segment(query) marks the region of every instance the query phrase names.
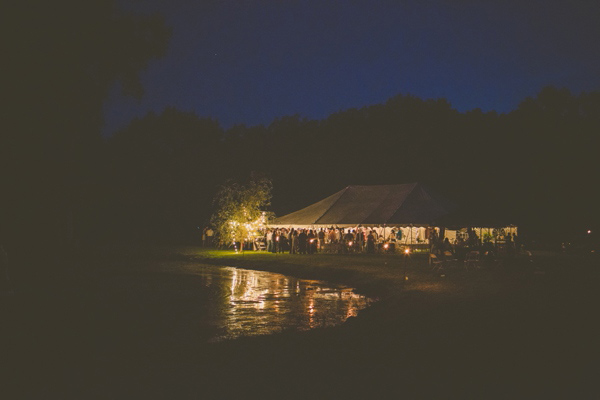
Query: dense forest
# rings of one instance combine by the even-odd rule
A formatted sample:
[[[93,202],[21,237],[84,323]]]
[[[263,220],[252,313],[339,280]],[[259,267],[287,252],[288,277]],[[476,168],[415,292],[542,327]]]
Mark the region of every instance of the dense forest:
[[[595,154],[600,143],[600,92],[574,95],[567,90],[546,87],[533,98],[527,98],[510,114],[485,113],[477,109],[464,113],[457,112],[445,99],[423,100],[412,96],[398,95],[381,104],[338,112],[323,120],[310,120],[296,115],[279,118],[267,126],[236,126],[224,131],[215,120],[172,109],[138,119],[106,141],[104,157],[107,187],[104,208],[105,232],[115,231],[140,239],[193,240],[197,227],[206,224],[212,209],[212,199],[219,185],[228,179],[246,180],[251,170],[262,173],[273,179],[274,191],[272,211],[280,215],[296,210],[352,184],[383,184],[425,182],[463,208],[495,219],[520,225],[532,235],[554,236],[585,228],[597,222],[598,213],[595,208],[599,198],[593,182],[599,171]]]

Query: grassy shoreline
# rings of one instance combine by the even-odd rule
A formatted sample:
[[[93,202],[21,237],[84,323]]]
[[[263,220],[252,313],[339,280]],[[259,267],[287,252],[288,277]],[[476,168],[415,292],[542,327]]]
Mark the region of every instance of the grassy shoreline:
[[[194,247],[143,247],[123,249],[97,249],[84,255],[85,266],[58,301],[44,298],[29,307],[14,301],[12,344],[13,369],[9,373],[27,394],[62,393],[62,398],[245,398],[260,396],[264,398],[531,398],[585,398],[594,391],[600,353],[597,338],[600,332],[595,323],[599,278],[596,260],[548,254],[537,254],[532,263],[526,258],[506,261],[502,267],[489,266],[467,272],[459,265],[441,273],[432,272],[425,257],[413,256],[407,266],[402,256],[374,255],[296,255],[247,252],[243,255]],[[170,305],[149,297],[138,302],[139,310],[122,308],[122,298],[113,298],[104,293],[103,281],[117,279],[120,274],[177,274],[183,277],[199,265],[222,265],[262,270],[349,286],[379,301],[338,327],[245,338],[208,345],[197,343],[191,338],[172,344],[179,317],[186,315],[189,306],[183,297]],[[25,325],[21,314],[33,311],[32,319]]]
[[[278,254],[250,251],[242,253],[193,247],[159,247],[150,250],[142,249],[143,255],[139,253],[138,258],[150,260],[158,258],[166,260],[201,263],[211,265],[230,266],[281,273],[301,278],[316,279],[355,287],[363,294],[380,297],[403,290],[425,286],[437,286],[439,290],[481,279],[488,280],[499,275],[495,272],[505,273],[507,269],[489,268],[483,263],[481,271],[465,271],[462,263],[458,263],[438,273],[433,273],[425,255],[419,254],[407,258],[401,255],[377,254],[373,255],[361,254],[350,254],[346,255],[334,254],[292,255],[286,253]],[[526,258],[512,259],[510,269],[520,268],[524,271],[531,272],[532,267]],[[440,279],[440,274],[444,274],[446,279]],[[404,280],[406,274],[409,280]]]

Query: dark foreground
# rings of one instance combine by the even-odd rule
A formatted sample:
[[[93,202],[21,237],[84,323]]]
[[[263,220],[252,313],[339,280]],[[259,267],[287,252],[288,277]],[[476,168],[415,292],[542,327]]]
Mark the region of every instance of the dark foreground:
[[[69,276],[48,276],[16,290],[15,295],[2,297],[2,398],[428,398],[567,398],[599,398],[600,350],[597,311],[600,300],[598,259],[557,255],[539,255],[532,260],[517,259],[467,272],[458,267],[446,269],[443,277],[430,271],[424,259],[414,258],[406,264],[404,259],[390,256],[338,255],[297,256],[248,253],[244,256],[190,249],[139,249],[135,251],[100,251],[89,255],[89,267]],[[186,290],[193,290],[193,279],[186,279],[186,271],[200,263],[237,266],[274,271],[303,278],[322,279],[350,285],[381,300],[340,327],[249,338],[210,344],[196,339],[191,315],[195,314],[195,305],[186,300]],[[110,296],[103,290],[108,280],[130,273],[173,274],[179,277],[170,292],[125,290]]]

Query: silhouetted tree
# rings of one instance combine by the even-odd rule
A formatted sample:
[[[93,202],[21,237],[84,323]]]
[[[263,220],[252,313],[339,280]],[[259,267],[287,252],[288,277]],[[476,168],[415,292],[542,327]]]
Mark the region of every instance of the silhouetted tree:
[[[108,156],[107,171],[111,189],[106,208],[106,229],[108,237],[116,235],[110,230],[120,232],[117,239],[150,239],[189,240],[195,228],[208,220],[213,195],[218,183],[223,181],[219,172],[226,164],[219,144],[224,134],[217,121],[200,118],[192,113],[167,109],[159,115],[151,113],[142,119],[133,121],[128,127],[117,133],[108,141]]]
[[[2,24],[6,32],[3,68],[3,91],[10,100],[10,108],[4,121],[6,135],[2,135],[2,158],[6,165],[2,169],[3,195],[1,207],[3,238],[8,244],[9,255],[20,264],[30,266],[39,264],[38,256],[48,263],[64,255],[75,239],[80,238],[86,220],[92,224],[93,202],[98,190],[98,169],[101,147],[102,105],[111,86],[119,81],[125,93],[140,96],[142,91],[137,76],[152,58],[160,57],[165,51],[170,34],[160,16],[137,16],[120,12],[113,1],[94,0],[90,1],[58,0],[13,2],[2,10]]]

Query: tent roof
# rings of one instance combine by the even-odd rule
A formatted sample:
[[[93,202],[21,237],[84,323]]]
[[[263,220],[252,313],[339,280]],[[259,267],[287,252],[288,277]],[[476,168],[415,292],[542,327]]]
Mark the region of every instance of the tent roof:
[[[419,183],[409,184],[362,186],[349,186],[334,194],[320,201],[300,210],[276,219],[273,224],[285,226],[292,225],[386,225],[420,224],[427,225],[444,215],[448,214],[450,207],[447,202],[433,195],[430,189]]]

